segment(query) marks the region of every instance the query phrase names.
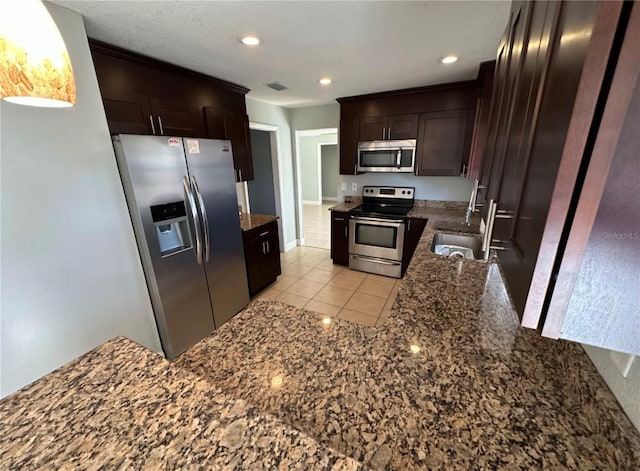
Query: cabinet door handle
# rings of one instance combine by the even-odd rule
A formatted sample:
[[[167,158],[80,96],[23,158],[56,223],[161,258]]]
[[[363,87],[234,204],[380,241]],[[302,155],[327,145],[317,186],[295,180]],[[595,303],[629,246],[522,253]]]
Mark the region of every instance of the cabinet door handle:
[[[267,254],[268,253],[270,253],[270,246],[269,241],[266,241]]]
[[[345,221],[345,219],[343,218],[337,218],[337,217],[333,219],[336,221]]]
[[[158,121],[160,130],[160,134],[163,135],[164,135],[163,127],[161,118],[162,117],[158,116]]]
[[[152,115],[149,115],[149,119],[151,126],[152,132],[155,136],[156,133],[154,124],[153,120]]]
[[[408,219],[408,222],[407,231],[410,231],[411,229],[411,219]]]
[[[358,174],[357,173],[357,163],[355,163],[354,166],[354,175]]]
[[[239,177],[239,181],[241,182],[242,180],[242,176],[241,169],[238,169]]]
[[[259,235],[261,237],[266,235],[270,232],[268,231],[266,231],[262,233]]]
[[[265,254],[265,244],[264,240],[261,244],[261,252],[264,256]]]

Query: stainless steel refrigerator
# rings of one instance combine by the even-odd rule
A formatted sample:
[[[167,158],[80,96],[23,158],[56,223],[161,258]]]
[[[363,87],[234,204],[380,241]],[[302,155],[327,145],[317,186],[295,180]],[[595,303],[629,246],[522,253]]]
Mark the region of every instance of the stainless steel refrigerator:
[[[239,222],[231,144],[226,140],[197,139],[163,136],[115,135],[113,141],[118,165],[163,348],[168,358],[175,358],[231,318],[249,302],[248,287],[241,230]]]

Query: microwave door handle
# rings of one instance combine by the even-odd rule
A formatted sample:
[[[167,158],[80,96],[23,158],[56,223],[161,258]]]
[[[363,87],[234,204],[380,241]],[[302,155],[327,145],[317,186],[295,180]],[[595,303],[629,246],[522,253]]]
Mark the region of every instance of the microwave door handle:
[[[196,260],[198,264],[202,264],[202,248],[200,228],[200,221],[196,206],[195,200],[192,193],[187,176],[183,177],[183,182],[184,190],[189,209],[194,223],[195,228],[196,250]]]
[[[191,176],[191,181],[192,187],[197,198],[202,222],[204,238],[204,258],[205,262],[208,262],[210,258],[210,241],[209,228],[207,214],[203,199],[199,190],[197,182],[194,176]]]
[[[398,148],[396,160],[397,169],[400,169],[401,164],[401,160],[402,150],[401,147],[399,150]]]

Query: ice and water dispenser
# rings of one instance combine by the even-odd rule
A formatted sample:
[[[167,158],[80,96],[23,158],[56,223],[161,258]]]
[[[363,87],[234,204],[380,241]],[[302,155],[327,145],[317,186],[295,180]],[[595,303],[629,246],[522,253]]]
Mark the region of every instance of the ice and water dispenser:
[[[192,242],[186,212],[184,201],[174,202],[150,207],[152,218],[162,257],[172,255],[192,248]]]

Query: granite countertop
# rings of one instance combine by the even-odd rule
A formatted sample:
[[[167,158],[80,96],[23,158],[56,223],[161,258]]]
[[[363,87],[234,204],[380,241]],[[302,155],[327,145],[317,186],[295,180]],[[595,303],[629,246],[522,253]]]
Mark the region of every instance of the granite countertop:
[[[640,437],[579,344],[542,338],[534,331],[519,327],[496,263],[439,257],[429,251],[435,231],[461,228],[473,233],[478,223],[463,224],[464,211],[457,207],[427,207],[413,209],[429,220],[397,296],[390,317],[381,327],[366,327],[335,318],[325,325],[321,315],[274,301],[258,300],[171,364],[125,339],[116,339],[1,401],[0,468],[112,467],[262,469],[459,469],[595,469],[635,470],[640,468]]]
[[[242,231],[247,231],[261,226],[277,220],[279,219],[278,216],[272,215],[266,215],[251,213],[242,213],[240,216],[240,223]]]
[[[329,208],[329,211],[347,212],[353,209],[362,204],[362,198],[358,196],[352,196],[347,199]]]
[[[520,328],[496,263],[440,257],[430,252],[432,237],[439,230],[477,231],[478,217],[464,225],[464,207],[428,206],[414,208],[414,215],[429,220],[386,323],[376,329],[333,318],[328,326],[318,314],[274,301],[259,300],[175,362],[234,397],[239,397],[337,451],[355,459],[371,469],[594,469],[636,470],[640,468],[640,437],[580,345],[566,341],[545,339],[532,330]],[[271,388],[269,378],[279,378],[280,388]]]
[[[358,463],[320,444],[312,438],[280,422],[244,400],[225,394],[209,382],[175,366],[158,355],[125,338],[117,338],[84,355],[0,402],[0,469],[49,469],[283,469],[354,470],[362,468]]]

